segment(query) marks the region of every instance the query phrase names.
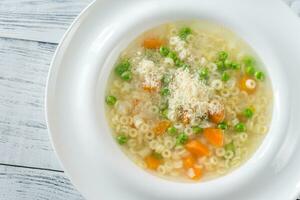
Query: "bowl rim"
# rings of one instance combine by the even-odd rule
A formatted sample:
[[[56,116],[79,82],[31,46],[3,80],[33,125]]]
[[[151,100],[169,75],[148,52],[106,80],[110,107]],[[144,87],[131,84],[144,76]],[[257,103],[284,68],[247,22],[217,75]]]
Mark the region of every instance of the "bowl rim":
[[[48,115],[49,115],[48,109],[49,87],[51,87],[50,84],[53,68],[58,67],[59,64],[56,64],[58,57],[61,52],[65,47],[65,43],[71,32],[74,28],[75,25],[79,23],[82,18],[82,14],[83,16],[89,9],[89,8],[93,6],[97,1],[95,0],[85,8],[82,12],[71,25],[65,34],[63,38],[59,44],[52,60],[48,75],[46,87],[45,99],[46,121],[49,132],[51,142],[53,146],[53,148],[57,155],[58,155],[59,161],[61,163],[64,170],[68,175],[71,179],[71,180],[75,185],[77,184],[73,182],[73,177],[68,174],[68,170],[64,167],[63,163],[63,159],[60,156],[57,150],[59,148],[55,145],[57,144],[54,142],[54,135],[52,134],[51,127],[49,121]],[[250,159],[254,157],[256,153],[255,151],[255,154],[250,157],[245,164],[241,164],[246,166]],[[263,141],[265,141],[270,133],[267,133]],[[270,123],[270,127],[271,129],[273,123],[273,118],[272,116],[272,122]],[[263,144],[259,144],[261,145],[257,148],[261,148]],[[273,112],[275,111],[274,104],[273,108]],[[274,102],[276,97],[274,95]],[[233,29],[229,27],[230,31],[231,30]],[[273,83],[272,79],[271,78],[271,83]],[[216,178],[216,180],[220,179],[221,178]],[[238,170],[240,169],[236,169],[234,171]],[[230,172],[230,175],[232,173],[234,172]],[[272,88],[273,90],[274,92],[274,88]],[[236,35],[240,36],[239,34]],[[248,43],[249,45],[249,42],[245,42]],[[242,166],[238,167],[241,168]],[[233,32],[235,32],[234,29]]]

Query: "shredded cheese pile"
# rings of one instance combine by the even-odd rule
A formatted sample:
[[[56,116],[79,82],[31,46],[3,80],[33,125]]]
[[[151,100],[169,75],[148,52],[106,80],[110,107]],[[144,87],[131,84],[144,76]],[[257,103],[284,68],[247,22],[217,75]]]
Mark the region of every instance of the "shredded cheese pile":
[[[138,65],[135,70],[138,75],[144,79],[144,80],[143,84],[148,87],[153,88],[159,88],[160,84],[160,81],[162,77],[164,69],[161,67],[155,66],[155,64],[153,61],[145,59],[143,59]]]
[[[192,74],[187,70],[180,68],[175,71],[173,77],[174,77],[172,81],[169,86],[170,92],[170,96],[168,97],[169,107],[169,112],[168,117],[172,120],[176,121],[181,114],[182,116],[182,111],[192,121],[202,118],[207,117],[208,113],[216,113],[220,112],[223,108],[221,104],[217,101],[210,101],[210,88],[198,79],[198,77],[196,74]]]

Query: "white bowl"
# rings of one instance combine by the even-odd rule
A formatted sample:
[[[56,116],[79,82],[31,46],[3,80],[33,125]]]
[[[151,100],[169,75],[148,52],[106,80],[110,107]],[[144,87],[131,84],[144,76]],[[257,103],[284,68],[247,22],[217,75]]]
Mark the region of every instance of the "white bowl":
[[[196,199],[215,200],[220,199],[227,200],[235,200],[295,199],[299,187],[300,173],[300,157],[294,156],[300,153],[297,122],[299,118],[300,107],[296,104],[300,97],[297,93],[300,83],[296,75],[300,71],[297,67],[300,63],[299,57],[300,47],[300,23],[280,1],[222,0],[201,1],[193,0],[178,1],[166,0],[162,1],[156,0],[149,1],[143,0],[112,1],[104,0],[93,2],[75,21],[64,37],[57,50],[52,63],[47,86],[46,99],[46,109],[48,125],[54,147],[67,173],[75,185],[87,199],[106,199],[111,200],[122,199],[126,200],[157,199],[191,200]],[[268,75],[271,79],[274,96],[273,116],[270,130],[262,144],[250,160],[237,170],[223,177],[210,181],[190,184],[168,181],[149,174],[134,164],[120,149],[113,138],[105,117],[104,108],[104,95],[108,76],[121,50],[125,48],[137,35],[152,27],[165,22],[185,19],[202,19],[211,20],[224,25],[234,31],[252,47],[265,64]]]

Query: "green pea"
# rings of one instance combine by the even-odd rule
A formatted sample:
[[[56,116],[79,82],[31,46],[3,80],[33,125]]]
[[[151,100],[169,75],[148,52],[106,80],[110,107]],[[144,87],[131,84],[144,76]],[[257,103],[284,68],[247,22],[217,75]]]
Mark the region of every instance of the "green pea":
[[[160,54],[165,57],[168,56],[168,55],[170,51],[167,47],[163,46],[161,46],[159,50]]]
[[[190,65],[185,63],[182,64],[183,69],[187,69],[190,68]]]
[[[168,108],[163,108],[165,109],[160,110],[161,117],[165,118],[166,120],[168,117]]]
[[[167,96],[170,95],[170,90],[167,88],[163,88],[161,91],[161,95],[163,96]]]
[[[244,116],[248,118],[251,118],[253,116],[254,112],[252,108],[246,108],[243,112]]]
[[[241,123],[236,124],[235,126],[235,130],[238,132],[245,132],[246,131],[246,127],[245,124],[240,122]]]
[[[128,81],[130,81],[132,78],[132,73],[130,71],[126,71],[122,73],[120,77],[121,77],[121,79]]]
[[[174,63],[177,58],[177,56],[175,52],[169,51],[168,55],[166,56],[174,60]]]
[[[203,132],[203,128],[202,128],[199,126],[193,126],[192,129],[194,134],[199,134]]]
[[[118,135],[117,138],[117,142],[121,145],[123,145],[127,143],[128,139],[128,137],[126,135],[122,134],[120,135]]]
[[[165,103],[160,104],[160,108],[161,110],[166,109],[168,109],[168,102],[163,102]]]
[[[227,82],[230,78],[229,74],[227,72],[223,72],[221,79],[222,81]]]
[[[167,130],[168,134],[173,136],[177,133],[177,129],[173,126],[169,127]]]
[[[201,69],[199,72],[199,79],[202,80],[207,80],[209,77],[209,72],[207,68],[203,68],[205,69]]]
[[[243,62],[246,66],[250,66],[251,65],[252,66],[256,64],[254,63],[256,63],[254,58],[250,56],[247,56],[243,58]]]
[[[224,51],[220,51],[219,53],[218,51],[218,58],[219,60],[224,62],[228,57],[228,53]]]
[[[163,76],[162,80],[161,80],[164,85],[166,85],[170,83],[171,81],[171,76],[167,74],[163,75]]]
[[[258,80],[262,80],[260,81],[264,80],[265,76],[263,72],[259,71],[255,72],[255,78]]]
[[[191,28],[187,27],[184,27],[180,29],[179,32],[179,37],[184,40],[186,40],[187,36],[191,34],[192,32]]]
[[[130,70],[131,65],[129,61],[127,60],[125,60],[123,61],[117,65],[115,69],[115,73],[120,76],[125,72]]]
[[[233,142],[231,142],[227,144],[224,146],[225,151],[232,151],[234,154],[235,150],[235,146]]]
[[[231,63],[231,68],[235,70],[236,70],[240,69],[240,65],[238,63],[234,62]]]
[[[251,65],[249,66],[247,66],[246,69],[246,73],[249,75],[254,75],[255,71],[255,68]]]
[[[232,63],[232,62],[228,60],[225,60],[224,63],[225,68],[229,69],[230,67],[231,69]]]
[[[112,95],[108,96],[107,96],[105,100],[107,104],[111,106],[115,105],[116,101],[117,103],[117,98],[114,96],[110,96]]]
[[[175,62],[175,66],[178,67],[182,67],[183,63],[180,59],[176,58],[174,62]]]
[[[160,153],[154,152],[152,154],[155,158],[159,160],[163,159],[163,157]]]
[[[223,122],[219,123],[217,127],[220,129],[224,130],[228,129],[228,124],[226,122]]]
[[[182,145],[186,143],[188,139],[188,136],[184,133],[180,133],[176,138],[176,145]]]
[[[222,71],[226,70],[226,69],[225,65],[223,61],[219,61],[215,64],[217,65],[217,69],[220,71]]]

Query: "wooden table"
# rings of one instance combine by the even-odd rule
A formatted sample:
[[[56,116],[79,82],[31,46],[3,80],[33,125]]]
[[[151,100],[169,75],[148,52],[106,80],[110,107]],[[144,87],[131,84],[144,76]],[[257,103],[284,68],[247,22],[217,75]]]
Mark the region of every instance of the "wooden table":
[[[60,39],[70,24],[83,8],[87,6],[92,0],[0,0],[0,200],[63,200],[84,199],[72,185],[64,173],[50,143],[44,116],[44,96],[46,80],[51,60]],[[286,2],[300,17],[300,0],[286,0]]]

